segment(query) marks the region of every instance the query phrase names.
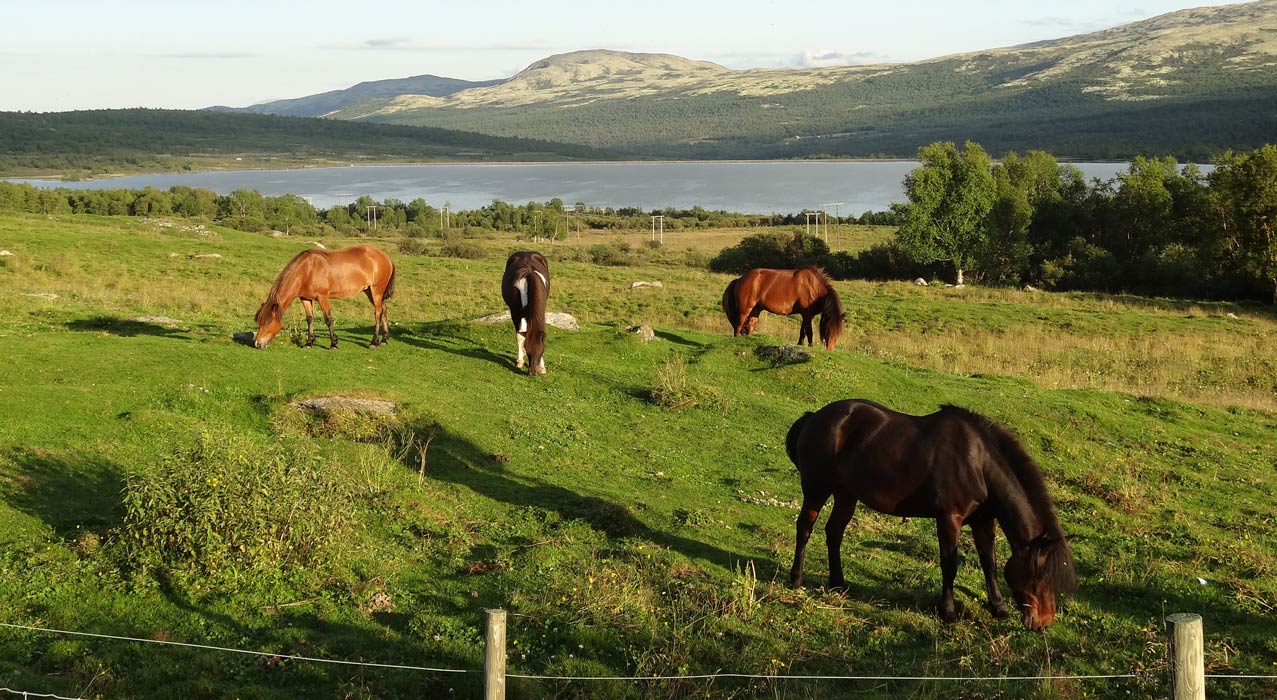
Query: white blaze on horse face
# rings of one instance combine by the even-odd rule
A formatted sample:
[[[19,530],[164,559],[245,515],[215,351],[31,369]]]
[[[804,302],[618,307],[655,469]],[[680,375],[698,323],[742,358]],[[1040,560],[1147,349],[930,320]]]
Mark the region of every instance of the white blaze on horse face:
[[[527,332],[528,328],[528,321],[526,316],[520,319],[520,326],[518,330],[520,334]],[[521,340],[522,339],[522,335],[520,335]],[[522,340],[520,341],[522,345]]]

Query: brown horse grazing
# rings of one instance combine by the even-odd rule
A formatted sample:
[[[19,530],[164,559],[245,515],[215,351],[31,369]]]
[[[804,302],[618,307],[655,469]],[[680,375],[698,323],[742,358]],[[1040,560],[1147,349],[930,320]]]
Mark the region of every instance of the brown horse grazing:
[[[529,373],[534,376],[546,373],[543,356],[546,337],[546,306],[549,294],[549,273],[547,260],[538,252],[523,251],[512,253],[508,258],[501,285],[502,296],[509,309],[516,333],[518,355],[516,367],[523,368],[526,351]]]
[[[283,314],[294,299],[300,299],[306,314],[308,338],[304,347],[311,347],[315,339],[313,320],[313,302],[318,301],[329,331],[331,349],[337,349],[338,340],[334,332],[329,300],[333,298],[345,298],[364,291],[374,307],[374,333],[370,348],[385,344],[390,338],[385,302],[393,296],[396,272],[393,263],[383,251],[371,246],[358,246],[338,251],[306,250],[295,256],[282,270],[256,315],[258,329],[254,338],[255,347],[263,349],[281,329]]]
[[[939,412],[919,417],[898,413],[868,400],[848,400],[831,403],[815,413],[806,413],[791,426],[786,441],[787,452],[802,477],[803,504],[796,526],[796,551],[790,577],[793,587],[802,586],[804,549],[822,507],[832,494],[834,507],[826,526],[831,588],[845,589],[840,553],[842,537],[858,501],[877,511],[895,516],[936,518],[943,583],[939,612],[944,621],[956,620],[952,588],[957,566],[957,546],[962,524],[970,525],[985,578],[990,610],[999,618],[1007,615],[996,578],[994,553],[995,523],[1000,523],[1012,552],[1003,572],[1027,627],[1038,632],[1053,623],[1057,596],[1077,589],[1072,557],[1037,465],[1011,433],[984,416],[953,406],[943,406]]]
[[[722,307],[733,328],[733,335],[751,335],[756,325],[759,315],[763,310],[782,315],[802,314],[802,323],[798,344],[802,345],[804,337],[810,347],[813,338],[812,317],[821,314],[820,335],[824,348],[829,351],[834,348],[843,326],[844,316],[841,301],[827,274],[817,267],[805,267],[796,270],[756,268],[730,283],[723,294]]]

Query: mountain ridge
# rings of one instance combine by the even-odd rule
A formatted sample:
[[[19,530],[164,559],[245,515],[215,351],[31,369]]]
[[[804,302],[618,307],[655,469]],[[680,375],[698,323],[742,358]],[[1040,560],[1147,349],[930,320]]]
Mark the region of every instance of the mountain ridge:
[[[496,84],[463,88],[445,95],[404,94],[360,99],[323,114],[326,118],[449,128],[494,135],[568,142],[622,151],[637,157],[708,158],[778,158],[824,156],[912,155],[925,139],[961,140],[976,134],[992,136],[991,148],[1039,148],[1079,157],[1120,157],[1137,152],[1215,153],[1224,149],[1255,147],[1272,137],[1270,104],[1277,99],[1277,0],[1181,10],[1113,28],[1028,44],[961,53],[908,63],[812,68],[729,69],[717,64],[674,56],[596,49],[549,56]]]

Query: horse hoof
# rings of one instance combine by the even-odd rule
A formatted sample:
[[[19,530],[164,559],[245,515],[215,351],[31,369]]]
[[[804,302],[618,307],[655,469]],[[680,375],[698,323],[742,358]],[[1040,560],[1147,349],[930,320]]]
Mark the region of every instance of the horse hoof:
[[[995,606],[991,605],[989,607],[990,612],[995,619],[1008,619],[1010,615],[1009,611],[1002,605]]]
[[[375,342],[368,344],[368,349],[374,349],[374,350],[379,347],[379,344]]]
[[[333,345],[328,348],[331,351],[335,351],[338,349],[336,345]]]
[[[946,610],[942,609],[938,611],[940,619],[947,624],[952,624],[958,621],[959,617],[955,610]]]

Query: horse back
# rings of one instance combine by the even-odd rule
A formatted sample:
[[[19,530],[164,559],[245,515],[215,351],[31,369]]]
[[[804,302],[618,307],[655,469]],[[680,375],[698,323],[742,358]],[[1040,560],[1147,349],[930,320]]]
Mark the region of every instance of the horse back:
[[[783,315],[789,315],[809,308],[824,297],[827,289],[825,276],[818,269],[810,267],[795,269],[754,268],[739,279],[737,290],[740,308],[752,308],[760,303],[767,311]]]
[[[374,246],[356,246],[351,248],[334,251],[311,250],[302,252],[294,259],[297,263],[295,272],[299,277],[299,295],[312,298],[323,296],[343,298],[355,295],[370,287],[386,288],[394,272],[394,265],[387,254]]]
[[[987,491],[978,468],[984,459],[984,446],[977,431],[962,421],[938,413],[925,416],[914,416],[894,411],[872,401],[856,399],[832,403],[814,414],[796,441],[801,469],[823,471],[831,487],[848,492],[874,510],[895,515],[934,517],[941,512],[971,511],[985,500]]]
[[[525,313],[535,314],[539,305],[542,316],[544,313],[545,301],[548,296],[550,277],[547,261],[541,253],[534,251],[518,251],[508,257],[502,280],[502,296],[510,310],[516,327]],[[519,286],[521,279],[524,291],[520,292]],[[536,293],[541,288],[545,289],[543,293]],[[524,295],[528,295],[526,307]]]

